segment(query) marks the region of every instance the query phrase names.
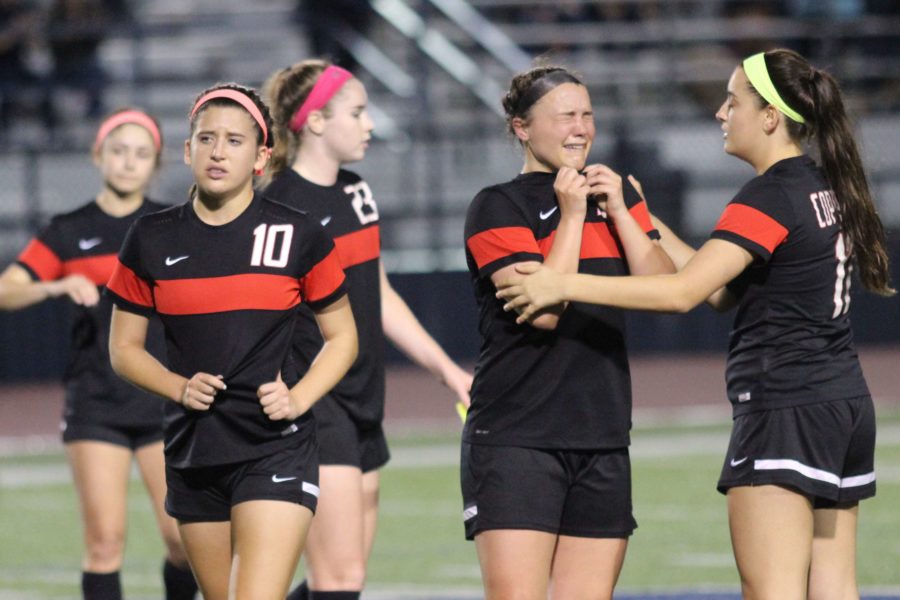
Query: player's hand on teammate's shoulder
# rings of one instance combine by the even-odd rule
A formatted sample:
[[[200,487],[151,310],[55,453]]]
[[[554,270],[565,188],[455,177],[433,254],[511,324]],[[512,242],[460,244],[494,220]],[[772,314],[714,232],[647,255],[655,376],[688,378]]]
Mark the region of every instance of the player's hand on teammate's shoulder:
[[[181,396],[180,404],[189,410],[204,411],[208,410],[214,401],[218,391],[228,389],[221,375],[213,375],[206,373],[198,372],[191,377],[187,382]]]

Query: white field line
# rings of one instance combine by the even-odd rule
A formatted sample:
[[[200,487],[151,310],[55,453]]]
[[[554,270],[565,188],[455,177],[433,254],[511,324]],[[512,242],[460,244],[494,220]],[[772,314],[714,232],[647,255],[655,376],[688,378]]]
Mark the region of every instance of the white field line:
[[[722,457],[727,449],[728,435],[727,431],[671,433],[658,434],[645,430],[637,430],[633,435],[631,455],[634,459],[669,459],[692,456],[707,456]],[[453,467],[459,464],[459,446],[456,442],[432,445],[395,447],[391,451],[392,457],[387,469],[413,469],[433,467]],[[36,465],[21,465],[8,464],[0,466],[0,489],[20,488],[30,486],[54,485],[71,481],[68,469],[64,464]],[[51,454],[61,452],[61,445],[50,441],[46,435],[20,438],[10,437],[0,438],[0,458],[33,454]],[[900,446],[900,423],[881,426],[878,431],[878,445],[882,447]],[[886,466],[877,470],[879,481],[892,484],[900,481],[900,470],[892,466]]]

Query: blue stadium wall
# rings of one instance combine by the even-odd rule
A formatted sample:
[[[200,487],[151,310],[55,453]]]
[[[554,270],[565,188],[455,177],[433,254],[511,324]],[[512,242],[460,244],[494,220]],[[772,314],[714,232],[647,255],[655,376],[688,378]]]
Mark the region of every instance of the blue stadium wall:
[[[0,381],[9,382],[57,379],[63,372],[68,350],[69,307],[65,300],[56,300],[16,313],[0,313]],[[472,364],[478,355],[477,313],[467,273],[398,274],[391,276],[392,284],[412,308],[423,324],[455,359]],[[628,342],[631,353],[690,352],[725,352],[733,314],[719,314],[704,306],[686,315],[670,315],[634,312],[629,315]],[[900,298],[881,298],[861,291],[858,282],[854,282],[852,317],[857,344],[900,344]],[[900,283],[900,237],[895,234],[892,238],[893,278],[895,286]],[[390,363],[402,362],[406,359],[388,344],[387,352]]]

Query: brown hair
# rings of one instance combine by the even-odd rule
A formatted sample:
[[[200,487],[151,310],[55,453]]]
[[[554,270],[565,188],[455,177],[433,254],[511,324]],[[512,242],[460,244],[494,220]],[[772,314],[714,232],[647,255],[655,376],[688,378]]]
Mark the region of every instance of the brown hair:
[[[837,198],[842,231],[847,238],[863,287],[880,295],[889,296],[896,292],[890,285],[890,271],[884,229],[874,205],[860,155],[845,108],[838,83],[829,73],[814,67],[798,53],[785,49],[775,49],[765,53],[766,66],[773,84],[784,101],[806,119],[804,124],[785,118],[788,133],[792,139],[801,144],[807,140],[815,138],[823,171]],[[761,108],[768,104],[751,85]]]
[[[507,128],[510,133],[514,134],[513,120],[518,118],[528,121],[531,109],[537,101],[553,89],[563,83],[573,83],[584,86],[583,81],[562,66],[543,65],[515,75],[511,81],[509,89],[501,100],[506,117]]]
[[[208,93],[220,90],[234,90],[248,97],[259,110],[263,118],[268,134],[261,128],[255,119],[251,119],[257,132],[257,144],[261,146],[265,142],[266,147],[271,148],[273,144],[272,127],[272,119],[268,108],[258,93],[252,88],[235,83],[220,83],[204,90],[197,95],[191,105],[189,112],[190,129],[192,134],[199,115],[211,106],[238,107],[244,108],[238,103],[228,98],[214,98],[206,102],[191,114],[199,100]],[[194,183],[189,190],[189,198],[194,199],[198,187]]]
[[[301,142],[301,134],[291,131],[289,125],[294,115],[309,95],[322,73],[331,63],[325,60],[309,59],[273,73],[263,85],[263,96],[272,108],[274,145],[271,158],[269,162],[265,179],[269,182],[272,177],[289,167],[295,157]],[[329,116],[328,104],[322,110],[326,117]]]

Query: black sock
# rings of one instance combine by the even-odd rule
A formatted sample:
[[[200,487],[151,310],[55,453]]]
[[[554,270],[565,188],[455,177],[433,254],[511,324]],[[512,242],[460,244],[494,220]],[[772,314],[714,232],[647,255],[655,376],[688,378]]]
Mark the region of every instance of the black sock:
[[[310,594],[307,581],[304,579],[297,587],[288,594],[286,600],[309,600]]]
[[[179,567],[167,560],[165,560],[163,568],[163,578],[165,590],[165,596],[166,600],[194,600],[196,594],[198,590],[198,585],[190,568],[185,569]]]
[[[109,573],[98,573],[82,572],[82,592],[84,600],[122,600],[122,596],[119,571]]]
[[[315,591],[313,590],[309,592],[309,600],[360,600],[361,591]]]

